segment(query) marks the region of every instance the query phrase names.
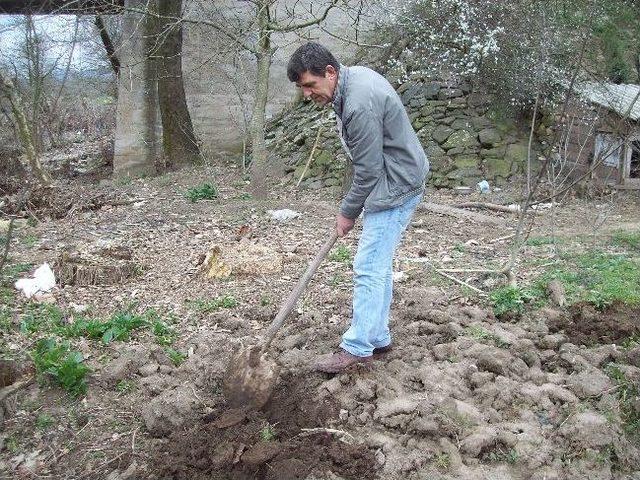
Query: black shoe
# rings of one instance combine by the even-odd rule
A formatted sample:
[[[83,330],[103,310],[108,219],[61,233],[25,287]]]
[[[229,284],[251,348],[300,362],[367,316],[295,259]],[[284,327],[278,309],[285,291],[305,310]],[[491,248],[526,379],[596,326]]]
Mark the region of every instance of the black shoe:
[[[373,351],[373,355],[380,355],[385,354],[391,351],[392,350],[392,346],[390,343],[389,345],[382,347],[374,348]]]

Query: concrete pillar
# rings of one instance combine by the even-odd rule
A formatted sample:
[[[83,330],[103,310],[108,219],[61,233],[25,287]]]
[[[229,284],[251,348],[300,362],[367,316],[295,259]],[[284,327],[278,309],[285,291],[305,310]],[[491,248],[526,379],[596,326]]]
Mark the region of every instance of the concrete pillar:
[[[126,176],[136,177],[154,174],[156,161],[162,155],[161,126],[159,111],[155,69],[146,54],[154,43],[153,18],[137,13],[127,12],[123,14],[122,43],[117,52],[122,65],[118,82],[118,98],[116,116],[116,129],[114,151],[114,175],[119,177]],[[125,0],[126,7],[144,10],[147,2],[143,0]]]

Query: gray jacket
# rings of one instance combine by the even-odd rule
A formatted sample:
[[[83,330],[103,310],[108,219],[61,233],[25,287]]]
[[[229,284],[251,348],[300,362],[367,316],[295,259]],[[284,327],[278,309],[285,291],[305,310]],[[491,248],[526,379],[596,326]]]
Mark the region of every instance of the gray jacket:
[[[341,213],[348,218],[357,219],[363,208],[372,212],[392,208],[402,204],[407,199],[424,191],[424,181],[429,169],[429,163],[400,98],[388,81],[382,76],[369,68],[358,66],[349,67],[341,66],[333,102],[333,106],[338,118],[338,129],[354,167],[353,184],[341,204]]]

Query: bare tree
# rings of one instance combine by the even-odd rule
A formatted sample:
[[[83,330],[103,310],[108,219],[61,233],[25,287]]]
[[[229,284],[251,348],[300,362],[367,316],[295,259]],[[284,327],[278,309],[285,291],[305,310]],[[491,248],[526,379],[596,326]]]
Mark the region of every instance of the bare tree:
[[[164,152],[172,165],[193,164],[200,162],[202,158],[193,127],[187,104],[183,80],[182,63],[182,23],[178,21],[172,21],[171,17],[177,18],[181,16],[182,10],[182,0],[158,0],[158,47],[153,56],[156,60],[158,79],[158,97],[162,121],[163,133],[163,144]]]
[[[42,168],[33,140],[32,134],[23,105],[22,101],[12,81],[4,72],[0,71],[0,93],[9,101],[20,138],[21,143],[25,151],[26,156],[33,173],[40,183],[44,186],[51,186],[51,179],[47,172]]]

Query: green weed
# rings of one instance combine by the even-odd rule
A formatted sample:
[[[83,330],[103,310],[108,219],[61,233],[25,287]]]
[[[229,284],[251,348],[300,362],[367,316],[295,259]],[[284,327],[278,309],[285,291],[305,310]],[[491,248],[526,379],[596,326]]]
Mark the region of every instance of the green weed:
[[[352,255],[349,249],[344,245],[340,245],[333,250],[329,256],[329,260],[337,262],[347,264],[351,264],[352,260]]]
[[[208,183],[201,184],[202,185],[188,189],[185,195],[192,203],[205,199],[213,199],[217,198],[218,194],[216,187]]]
[[[41,413],[37,418],[36,421],[36,425],[37,429],[42,430],[47,430],[52,426],[53,426],[55,422],[54,418],[49,415],[45,413]]]
[[[78,337],[82,336],[94,339],[101,339],[104,344],[108,344],[115,340],[128,340],[132,331],[139,329],[148,325],[149,323],[146,317],[142,315],[138,315],[131,312],[116,312],[108,320],[104,321],[97,319],[89,319],[79,318],[72,324],[66,326],[59,329],[57,333],[63,336],[70,337]]]
[[[22,315],[20,323],[20,331],[25,334],[44,333],[51,331],[56,326],[62,324],[64,316],[63,312],[57,305],[30,303],[26,307],[26,312]]]
[[[611,363],[604,369],[610,378],[615,382],[618,388],[616,390],[619,402],[621,416],[625,432],[634,437],[640,437],[640,411],[636,408],[636,404],[640,398],[640,389],[632,380],[627,378],[623,370],[618,365]]]
[[[76,351],[72,351],[67,342],[57,343],[55,339],[51,338],[39,340],[35,349],[30,353],[35,365],[37,374],[51,379],[72,395],[77,396],[86,393],[87,386],[85,378],[90,369],[83,363],[84,360],[81,353]]]
[[[263,306],[267,306],[271,304],[272,302],[271,298],[269,296],[265,295],[262,295],[260,299],[260,305]]]
[[[196,308],[202,314],[214,312],[219,310],[223,308],[227,309],[236,307],[239,303],[235,297],[229,295],[225,295],[217,298],[207,300],[201,299],[190,301],[188,302]]]
[[[276,438],[277,434],[276,435],[275,425],[270,424],[266,423],[260,432],[260,438],[264,441],[270,441]]]
[[[533,297],[529,291],[520,287],[506,286],[494,290],[490,295],[490,300],[492,303],[495,315],[499,317],[509,312],[518,314],[523,312],[526,303],[533,299]]]
[[[117,392],[124,394],[128,394],[136,389],[136,385],[134,381],[130,380],[121,380],[116,384],[115,388]]]
[[[612,237],[613,243],[620,246],[630,248],[634,250],[640,251],[640,231],[636,232],[619,231],[614,233]]]
[[[173,344],[178,334],[174,329],[161,320],[154,320],[152,324],[152,332],[156,338],[156,342],[161,345],[169,345]]]
[[[434,459],[434,464],[437,469],[445,471],[450,469],[451,463],[451,459],[449,454],[447,453],[437,453]]]
[[[166,348],[165,351],[167,355],[175,366],[178,367],[186,360],[187,356],[186,354],[177,350],[170,348]]]
[[[498,335],[492,333],[479,326],[470,326],[465,329],[465,333],[472,338],[482,342],[493,342],[497,347],[502,348],[508,348],[510,344],[501,339]]]

